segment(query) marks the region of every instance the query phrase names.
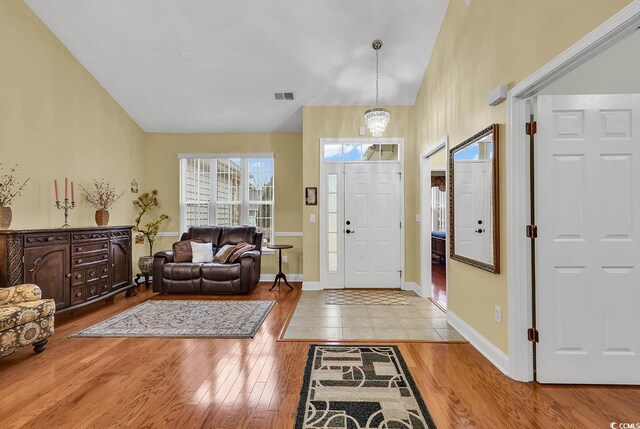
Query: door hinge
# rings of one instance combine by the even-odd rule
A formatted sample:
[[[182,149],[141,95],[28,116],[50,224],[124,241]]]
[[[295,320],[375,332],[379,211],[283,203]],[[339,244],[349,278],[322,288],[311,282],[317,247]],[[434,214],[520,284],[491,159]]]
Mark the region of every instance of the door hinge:
[[[532,342],[539,343],[539,334],[538,330],[533,328],[529,328],[527,331],[527,335],[528,341]]]
[[[400,278],[402,278],[402,270],[398,270]]]
[[[398,172],[397,175],[398,173],[399,180],[402,180],[402,172]]]
[[[399,225],[400,223],[400,230],[402,227],[402,223],[400,220]]]
[[[526,228],[526,237],[535,239],[538,235],[537,230],[537,225],[527,225]]]
[[[535,135],[537,132],[537,123],[536,121],[533,121],[526,123],[525,126],[526,135],[531,136],[531,135]]]

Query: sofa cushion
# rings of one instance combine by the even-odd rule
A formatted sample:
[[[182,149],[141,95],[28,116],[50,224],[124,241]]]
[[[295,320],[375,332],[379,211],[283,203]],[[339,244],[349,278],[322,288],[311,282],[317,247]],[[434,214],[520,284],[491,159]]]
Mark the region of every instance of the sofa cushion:
[[[218,243],[220,247],[226,244],[233,244],[235,245],[241,242],[245,242],[251,244],[255,244],[255,239],[256,231],[255,227],[249,226],[237,226],[233,227],[223,227],[222,230],[219,242]]]
[[[228,260],[228,262],[233,263],[238,261],[241,255],[247,252],[251,251],[255,249],[255,246],[244,242],[239,242],[235,247],[233,252],[230,256]]]
[[[223,227],[207,226],[202,226],[200,227],[190,227],[187,234],[189,239],[200,239],[204,241],[213,243],[214,249],[214,253],[219,245],[219,240],[222,228]]]
[[[191,241],[192,255],[192,262],[197,263],[203,263],[212,262],[214,255],[213,248],[211,243],[198,243]]]
[[[163,278],[173,280],[188,280],[200,278],[200,267],[203,265],[200,263],[165,263],[162,267]]]
[[[227,244],[223,246],[222,246],[215,255],[212,262],[224,263],[228,262],[230,257],[234,251],[236,246],[235,246],[231,244]]]
[[[204,241],[200,239],[193,239],[191,240],[184,240],[174,243],[172,247],[174,254],[174,262],[192,262],[192,253],[191,242],[204,243]]]
[[[18,303],[7,306],[0,306],[0,332],[45,317],[52,315],[55,311],[55,302],[49,298],[44,300],[40,300]]]
[[[213,262],[209,263],[202,264],[201,269],[201,274],[203,279],[220,281],[237,279],[240,278],[240,264],[222,264]]]

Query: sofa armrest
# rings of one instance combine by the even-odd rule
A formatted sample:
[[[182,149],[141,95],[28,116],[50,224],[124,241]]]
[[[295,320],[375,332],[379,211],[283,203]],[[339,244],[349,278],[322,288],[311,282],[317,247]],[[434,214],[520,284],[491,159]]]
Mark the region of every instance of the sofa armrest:
[[[165,251],[157,252],[154,256],[154,258],[164,258],[164,263],[173,262],[174,260],[174,253],[172,250],[169,250]]]
[[[246,258],[250,258],[254,260],[255,261],[257,261],[261,254],[261,252],[257,250],[253,250],[245,252],[244,253],[240,255],[239,260],[245,259]]]
[[[41,299],[42,295],[41,289],[36,284],[24,284],[6,288],[0,288],[0,305],[7,305],[25,302],[36,301]]]

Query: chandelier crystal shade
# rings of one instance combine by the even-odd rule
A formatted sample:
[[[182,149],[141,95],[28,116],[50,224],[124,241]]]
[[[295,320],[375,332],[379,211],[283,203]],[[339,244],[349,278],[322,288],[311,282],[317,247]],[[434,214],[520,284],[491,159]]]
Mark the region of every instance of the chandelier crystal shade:
[[[381,137],[390,121],[390,112],[384,109],[379,107],[379,50],[382,46],[382,41],[376,39],[372,44],[373,49],[376,51],[376,108],[371,109],[366,111],[364,117],[365,123],[373,136],[376,137]]]

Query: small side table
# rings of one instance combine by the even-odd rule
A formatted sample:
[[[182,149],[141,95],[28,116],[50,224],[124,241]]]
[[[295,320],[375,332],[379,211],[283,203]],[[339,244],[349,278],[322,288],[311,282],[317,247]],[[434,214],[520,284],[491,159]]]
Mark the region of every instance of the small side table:
[[[275,288],[276,285],[280,285],[281,280],[284,280],[285,284],[292,290],[293,288],[288,282],[286,276],[282,270],[282,249],[289,249],[294,247],[291,245],[283,244],[278,245],[268,245],[267,248],[271,249],[278,250],[279,254],[279,272],[277,273],[273,284],[269,290],[270,291]]]

